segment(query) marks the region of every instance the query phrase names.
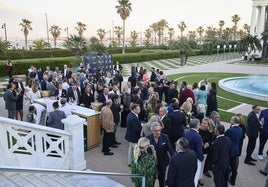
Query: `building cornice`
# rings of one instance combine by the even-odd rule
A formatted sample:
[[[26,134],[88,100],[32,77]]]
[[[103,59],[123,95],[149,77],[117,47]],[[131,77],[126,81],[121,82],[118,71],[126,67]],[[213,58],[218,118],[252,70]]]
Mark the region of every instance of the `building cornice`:
[[[268,0],[253,0],[253,6],[268,6]]]

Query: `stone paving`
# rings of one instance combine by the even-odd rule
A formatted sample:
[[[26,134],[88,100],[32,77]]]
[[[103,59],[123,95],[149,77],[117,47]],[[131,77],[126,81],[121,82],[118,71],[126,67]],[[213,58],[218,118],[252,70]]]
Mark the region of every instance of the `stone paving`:
[[[118,140],[123,144],[117,148],[112,150],[115,154],[112,156],[104,156],[101,150],[101,146],[96,147],[84,153],[87,161],[87,168],[95,171],[106,172],[130,173],[130,169],[127,164],[127,160],[128,142],[124,139],[125,131],[127,129],[119,127],[117,134]],[[236,58],[231,60],[225,58],[224,61],[215,62],[211,62],[208,64],[201,64],[193,66],[187,65],[183,67],[175,68],[163,71],[168,75],[191,72],[224,72],[237,73],[260,74],[267,74],[268,70],[268,66],[264,65],[257,65],[237,63],[233,63],[241,60],[241,58],[235,57]],[[257,161],[256,166],[250,166],[243,163],[245,156],[245,151],[247,143],[247,137],[244,142],[243,150],[240,159],[240,165],[238,171],[237,183],[236,186],[241,187],[263,187],[266,179],[264,176],[259,174],[259,170],[264,168],[267,160],[267,156],[263,161]],[[116,178],[111,178],[128,187],[134,186],[129,179],[121,177]],[[4,108],[4,102],[2,96],[0,99],[0,104],[1,108],[0,112],[0,116],[7,116],[7,112]],[[206,186],[210,187],[214,186],[213,179],[204,176],[205,187]],[[250,112],[250,108],[248,106],[239,108],[240,112],[247,114]],[[253,154],[256,158],[257,156],[258,140],[257,145]],[[268,151],[266,145],[264,152]],[[225,124],[227,128],[230,124]],[[27,109],[24,107],[25,114]],[[156,187],[158,186],[156,181]]]

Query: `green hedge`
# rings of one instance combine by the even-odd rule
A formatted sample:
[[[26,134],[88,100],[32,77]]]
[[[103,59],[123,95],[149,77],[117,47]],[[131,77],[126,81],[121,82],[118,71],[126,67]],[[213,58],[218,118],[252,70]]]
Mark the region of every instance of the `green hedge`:
[[[29,67],[33,65],[34,66],[38,68],[42,67],[44,68],[49,65],[52,70],[56,67],[62,68],[65,63],[69,66],[76,64],[78,65],[77,60],[75,57],[60,57],[58,58],[49,58],[29,59],[17,60],[13,60],[13,74],[25,74]],[[114,63],[118,61],[121,63],[132,63],[145,61],[156,60],[174,58],[179,58],[179,51],[155,51],[157,52],[145,53],[140,53],[118,54],[114,54],[113,57],[113,61]],[[7,75],[6,70],[6,62],[1,60],[0,65],[0,76],[5,76]],[[193,50],[190,55],[192,56],[201,54],[200,50]]]
[[[44,50],[9,50],[4,52],[4,54],[0,55],[0,60],[5,60],[9,58],[12,60],[23,59],[45,58],[62,57],[70,57],[74,55],[72,51],[67,49],[48,49]],[[136,48],[130,47],[126,48],[126,53],[137,53],[145,49],[152,49],[150,50],[160,49],[167,50],[167,47],[165,46],[154,46],[149,48],[143,47],[134,47]],[[122,53],[122,48],[107,48],[107,53],[115,54],[119,54]],[[81,53],[85,53],[88,51],[85,51]]]
[[[64,49],[52,49],[50,50],[9,50],[5,52],[4,56],[1,56],[0,59],[3,60],[7,59],[9,58],[13,60],[20,59],[27,59],[42,58],[59,57],[68,57],[73,56],[73,54],[70,50]]]

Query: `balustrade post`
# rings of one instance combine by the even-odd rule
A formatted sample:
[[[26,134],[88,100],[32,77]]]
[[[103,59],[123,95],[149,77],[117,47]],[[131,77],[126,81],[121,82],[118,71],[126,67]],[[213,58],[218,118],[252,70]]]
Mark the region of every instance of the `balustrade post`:
[[[71,115],[61,121],[64,123],[64,129],[68,132],[72,134],[71,137],[69,145],[70,145],[70,152],[68,156],[69,156],[70,160],[70,164],[69,169],[74,170],[85,170],[86,168],[86,162],[84,152],[84,145],[83,128],[83,124],[86,120],[83,118],[78,117],[80,116],[75,115]]]

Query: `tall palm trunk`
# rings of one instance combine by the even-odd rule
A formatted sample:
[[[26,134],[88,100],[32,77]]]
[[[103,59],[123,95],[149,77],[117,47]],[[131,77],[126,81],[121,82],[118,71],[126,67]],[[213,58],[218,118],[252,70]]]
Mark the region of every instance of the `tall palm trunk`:
[[[56,42],[56,38],[54,36],[54,48],[56,48],[57,43]]]
[[[122,54],[125,54],[125,20],[123,20],[123,37],[122,46],[123,44],[122,50]]]
[[[25,48],[27,51],[27,35],[25,35]]]

